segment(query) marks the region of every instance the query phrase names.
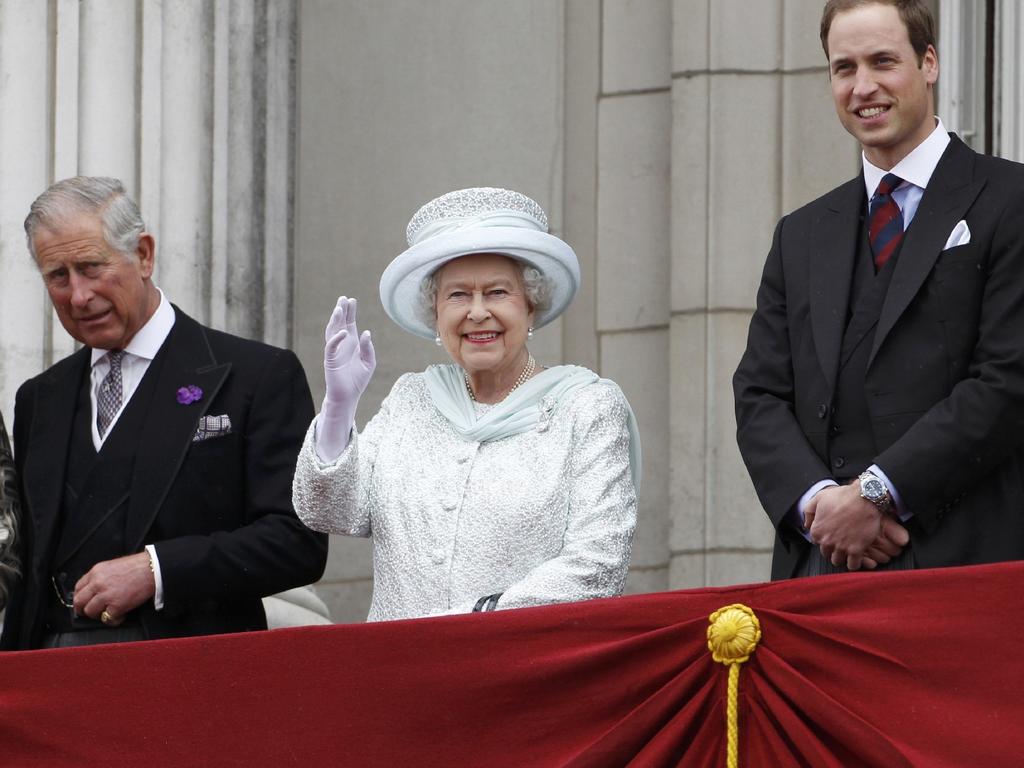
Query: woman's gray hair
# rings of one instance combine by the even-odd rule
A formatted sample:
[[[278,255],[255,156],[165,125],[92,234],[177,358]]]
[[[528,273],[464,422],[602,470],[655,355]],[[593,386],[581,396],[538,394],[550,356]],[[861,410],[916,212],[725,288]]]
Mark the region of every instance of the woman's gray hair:
[[[145,231],[145,225],[137,205],[127,194],[120,180],[108,177],[75,176],[55,183],[39,196],[33,203],[24,223],[29,251],[36,258],[33,241],[36,232],[41,229],[55,230],[75,216],[84,213],[97,214],[101,221],[105,239],[112,249],[127,255],[134,253],[138,245],[140,235]]]
[[[6,605],[12,585],[19,576],[20,560],[18,550],[19,501],[14,467],[9,442],[0,417],[0,611]]]
[[[518,260],[513,260],[520,269],[524,291],[530,310],[541,315],[550,309],[553,291],[553,282],[534,266]],[[420,285],[417,310],[418,317],[429,326],[434,328],[437,319],[436,306],[439,268],[423,279]]]

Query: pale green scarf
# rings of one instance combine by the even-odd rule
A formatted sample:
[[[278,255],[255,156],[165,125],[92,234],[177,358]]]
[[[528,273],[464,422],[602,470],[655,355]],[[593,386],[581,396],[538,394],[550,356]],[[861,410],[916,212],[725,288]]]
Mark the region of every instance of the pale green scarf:
[[[454,364],[430,365],[425,372],[428,391],[436,407],[464,439],[479,442],[493,441],[532,430],[542,418],[548,418],[541,400],[552,407],[579,388],[601,381],[617,386],[608,380],[603,380],[595,373],[584,367],[570,365],[558,366],[544,370],[524,383],[478,418],[466,387],[463,369]],[[641,446],[636,418],[627,402],[630,443],[630,463],[634,485],[639,492],[641,473]]]

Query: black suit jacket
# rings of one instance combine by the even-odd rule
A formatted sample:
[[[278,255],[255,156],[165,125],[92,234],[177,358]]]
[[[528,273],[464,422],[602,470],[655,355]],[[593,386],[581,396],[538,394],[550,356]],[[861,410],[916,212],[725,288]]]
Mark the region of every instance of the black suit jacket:
[[[302,369],[294,353],[205,328],[176,308],[176,322],[162,348],[163,364],[147,371],[158,376],[135,454],[126,527],[128,553],[141,551],[146,544],[155,544],[161,570],[166,607],[156,612],[150,600],[136,611],[147,636],[156,638],[266,629],[261,597],[318,580],[323,573],[327,550],[326,537],[306,529],[295,515],[291,502],[291,480],[303,436],[313,415],[312,398]],[[43,607],[51,589],[51,560],[58,537],[68,447],[77,396],[89,371],[90,349],[84,348],[22,385],[17,393],[14,428],[15,456],[23,498],[24,576],[9,605],[2,642],[4,648],[37,648],[43,629]],[[229,415],[231,433],[198,442],[193,440],[201,415]],[[196,384],[204,393],[199,401],[185,406],[176,400],[178,388]]]
[[[917,567],[935,567],[1024,558],[1024,166],[975,153],[953,136],[931,179],[905,237],[879,319],[863,384],[877,453],[874,460],[889,477],[913,517],[908,524]],[[840,347],[846,323],[852,271],[867,203],[861,175],[779,221],[763,274],[745,353],[734,378],[739,447],[760,499],[777,531],[772,578],[789,577],[808,544],[784,519],[803,493],[815,482],[833,476],[827,462],[829,418],[838,376]],[[968,244],[943,250],[947,238],[959,220],[967,221],[972,237]]]

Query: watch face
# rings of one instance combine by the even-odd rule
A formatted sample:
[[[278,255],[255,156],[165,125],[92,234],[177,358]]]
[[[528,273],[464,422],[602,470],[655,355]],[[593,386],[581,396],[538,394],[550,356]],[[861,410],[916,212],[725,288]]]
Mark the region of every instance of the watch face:
[[[862,486],[862,491],[867,498],[874,500],[884,497],[885,493],[885,489],[881,481],[876,478],[872,478],[865,480]]]

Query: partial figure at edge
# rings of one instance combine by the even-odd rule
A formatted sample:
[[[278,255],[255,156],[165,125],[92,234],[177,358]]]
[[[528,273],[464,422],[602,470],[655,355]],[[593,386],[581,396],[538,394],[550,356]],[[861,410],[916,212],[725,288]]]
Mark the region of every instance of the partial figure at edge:
[[[15,469],[9,440],[2,416],[0,414],[0,613],[4,610],[14,581],[19,577],[20,559],[18,553],[18,537],[20,513],[20,507]]]

